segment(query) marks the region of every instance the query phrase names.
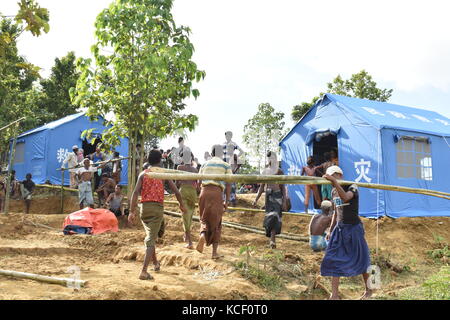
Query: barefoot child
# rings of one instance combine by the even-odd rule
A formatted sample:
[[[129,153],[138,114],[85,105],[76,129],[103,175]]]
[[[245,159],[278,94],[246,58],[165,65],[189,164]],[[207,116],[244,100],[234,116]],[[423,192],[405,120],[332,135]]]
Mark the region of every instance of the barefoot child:
[[[317,185],[307,185],[309,184],[305,185],[305,201],[304,199],[305,210],[306,214],[308,211],[309,203],[311,190],[313,190],[313,196],[315,200],[316,203],[320,206],[321,201]],[[313,156],[309,156],[307,160],[307,166],[302,167],[302,171],[301,175],[314,176],[315,176],[315,165],[314,167],[315,162]]]
[[[351,277],[362,274],[365,285],[365,292],[361,299],[368,299],[372,295],[372,291],[368,286],[368,275],[367,270],[370,265],[370,255],[368,246],[364,237],[364,229],[361,221],[359,217],[359,207],[358,209],[359,194],[357,186],[353,184],[349,186],[341,186],[337,180],[343,178],[343,171],[337,166],[330,166],[323,177],[331,182],[333,186],[332,195],[335,210],[333,215],[330,229],[331,235],[321,266],[321,276],[332,276],[332,293],[329,299],[340,299],[338,290],[340,277]]]
[[[162,156],[159,150],[150,150],[148,158],[149,168],[141,172],[139,176],[134,190],[132,195],[130,207],[130,213],[128,219],[132,225],[136,215],[135,211],[139,194],[141,197],[141,207],[140,218],[146,233],[146,237],[144,241],[146,248],[144,263],[138,279],[145,280],[150,280],[154,278],[147,271],[149,263],[152,259],[154,266],[154,271],[160,271],[160,264],[157,259],[155,247],[155,243],[163,221],[164,208],[163,204],[164,200],[164,180],[150,178],[146,173],[152,172],[154,167],[159,168]],[[175,194],[180,206],[181,211],[185,214],[186,210],[183,203],[181,195],[173,181],[167,180],[171,189]]]

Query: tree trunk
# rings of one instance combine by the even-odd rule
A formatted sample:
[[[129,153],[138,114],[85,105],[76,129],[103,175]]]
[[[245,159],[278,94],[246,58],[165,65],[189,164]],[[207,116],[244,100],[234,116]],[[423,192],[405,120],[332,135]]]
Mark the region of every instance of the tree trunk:
[[[134,146],[133,137],[133,133],[131,133],[129,137],[128,152],[130,158],[128,160],[128,176],[127,174],[128,182],[128,191],[127,193],[128,199],[131,199],[131,195],[134,188],[134,187],[132,179],[132,173],[134,168],[133,164],[135,160],[134,153],[133,154]]]

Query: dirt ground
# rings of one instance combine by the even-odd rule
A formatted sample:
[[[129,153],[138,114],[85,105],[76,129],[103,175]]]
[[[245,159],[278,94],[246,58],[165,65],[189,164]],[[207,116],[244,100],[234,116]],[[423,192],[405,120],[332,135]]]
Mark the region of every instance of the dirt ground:
[[[21,202],[12,202],[10,215],[0,215],[0,269],[19,271],[59,277],[70,277],[68,267],[75,266],[80,267],[81,279],[89,281],[87,286],[78,290],[57,285],[0,276],[0,299],[326,299],[330,286],[330,279],[318,277],[323,253],[315,253],[310,250],[308,243],[281,239],[277,240],[278,249],[272,250],[267,247],[268,240],[262,235],[224,227],[220,250],[225,257],[217,261],[210,260],[211,248],[207,247],[203,254],[183,248],[181,218],[165,216],[167,225],[165,234],[157,246],[157,254],[161,262],[161,272],[149,270],[156,279],[149,281],[142,281],[137,278],[142,264],[144,252],[143,242],[145,235],[141,224],[128,228],[121,220],[119,233],[108,233],[95,236],[81,235],[64,236],[61,231],[65,214],[59,214],[60,199],[57,194],[49,194],[34,199],[30,214],[25,216]],[[382,288],[375,293],[375,298],[394,299],[403,289],[420,285],[429,275],[438,270],[442,263],[432,259],[426,251],[436,248],[438,236],[443,241],[450,242],[450,218],[402,218],[398,219],[382,218],[378,223],[379,262],[383,264],[382,271]],[[283,289],[273,290],[250,278],[236,267],[239,262],[246,261],[246,255],[238,254],[242,246],[254,246],[250,259],[251,264],[278,277]],[[262,228],[263,213],[227,212],[223,220]],[[310,217],[283,216],[283,232],[306,236]],[[357,299],[363,291],[361,278],[344,278],[341,284],[341,291],[345,299]],[[363,219],[369,247],[375,251],[377,223],[373,220]],[[77,198],[68,195],[65,200],[66,212],[77,210]],[[238,206],[249,206],[255,195],[238,195]],[[193,238],[197,242],[199,223],[193,222]],[[42,224],[55,229],[33,226],[31,222]],[[166,210],[177,211],[176,206],[166,205]],[[170,195],[167,199],[174,200]]]

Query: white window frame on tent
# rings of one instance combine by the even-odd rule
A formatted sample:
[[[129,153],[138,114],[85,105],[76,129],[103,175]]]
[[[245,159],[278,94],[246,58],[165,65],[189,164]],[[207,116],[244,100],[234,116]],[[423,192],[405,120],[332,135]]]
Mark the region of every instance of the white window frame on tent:
[[[431,144],[427,138],[419,137],[401,136],[396,144],[397,178],[412,178],[429,181],[432,181],[432,167]]]

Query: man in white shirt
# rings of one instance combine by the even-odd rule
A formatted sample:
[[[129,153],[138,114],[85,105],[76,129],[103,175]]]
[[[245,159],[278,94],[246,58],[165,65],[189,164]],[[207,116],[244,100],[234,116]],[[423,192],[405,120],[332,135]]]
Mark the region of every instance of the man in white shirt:
[[[77,145],[74,145],[72,148],[73,152],[68,154],[66,158],[63,162],[61,168],[65,167],[66,163],[68,164],[68,168],[72,168],[74,169],[69,169],[70,177],[70,187],[72,188],[76,188],[78,187],[78,183],[76,174],[78,169],[74,168],[78,165],[78,151],[79,149]]]
[[[189,152],[191,155],[192,159],[192,161],[194,157],[189,147],[185,146],[184,143],[184,139],[183,137],[179,137],[178,141],[179,145],[179,147],[172,152],[172,159],[175,165],[175,168],[173,169],[177,169],[177,166],[183,164],[183,154]]]
[[[80,182],[78,188],[79,193],[79,197],[80,209],[84,209],[84,202],[87,206],[94,207],[94,201],[92,191],[91,181],[92,179],[93,173],[97,171],[97,168],[91,166],[91,162],[89,158],[85,158],[83,162],[84,167],[77,169],[77,174]]]

